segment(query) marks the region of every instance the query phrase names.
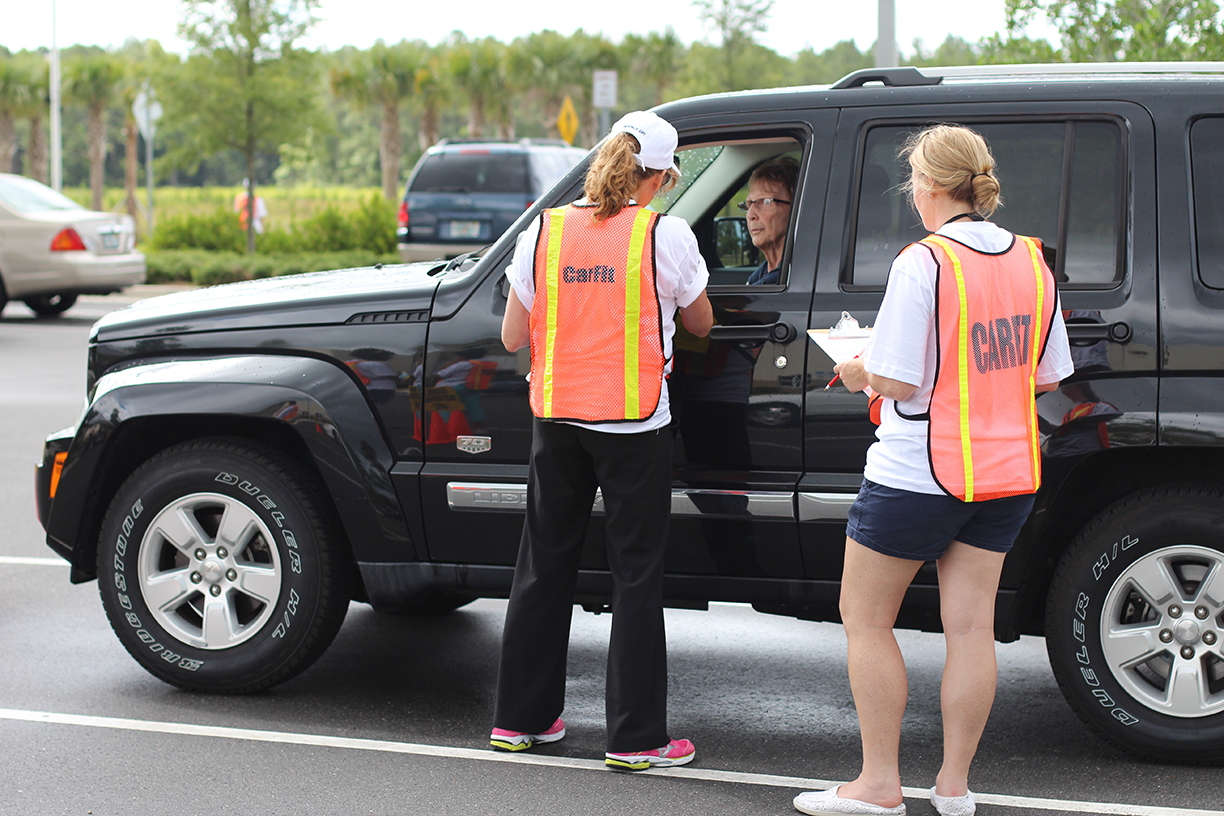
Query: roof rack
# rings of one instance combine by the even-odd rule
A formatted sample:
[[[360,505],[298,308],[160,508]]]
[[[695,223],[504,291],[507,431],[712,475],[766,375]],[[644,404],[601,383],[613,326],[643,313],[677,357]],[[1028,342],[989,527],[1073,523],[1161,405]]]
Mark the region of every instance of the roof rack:
[[[1181,61],[1177,62],[1125,62],[980,65],[918,68],[906,67],[865,69],[851,73],[831,87],[838,89],[862,87],[868,83],[877,82],[890,87],[937,85],[948,79],[1002,79],[1011,77],[1094,75],[1177,74],[1224,74],[1224,62]]]
[[[851,73],[832,86],[835,89],[840,89],[861,87],[870,82],[878,82],[891,87],[919,86],[940,84],[942,78],[938,76],[928,76],[912,66],[887,68],[864,69]]]

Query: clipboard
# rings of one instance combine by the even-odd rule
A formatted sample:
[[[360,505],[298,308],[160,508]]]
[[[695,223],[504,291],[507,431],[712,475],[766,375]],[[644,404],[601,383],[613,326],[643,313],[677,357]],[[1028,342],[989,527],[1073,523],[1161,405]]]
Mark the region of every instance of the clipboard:
[[[830,337],[830,329],[810,329],[806,334],[837,364],[850,360],[859,355],[865,348],[871,336],[871,328],[862,328],[852,336],[840,336]]]

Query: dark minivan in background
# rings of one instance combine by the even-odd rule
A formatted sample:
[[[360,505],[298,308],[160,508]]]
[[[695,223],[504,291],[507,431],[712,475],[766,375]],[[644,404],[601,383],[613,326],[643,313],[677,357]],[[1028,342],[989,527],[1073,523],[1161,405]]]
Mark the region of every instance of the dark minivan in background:
[[[429,149],[418,161],[409,180],[399,212],[397,233],[398,251],[405,262],[453,258],[492,243],[565,172],[585,157],[587,150],[573,147],[562,141],[525,139],[515,142],[469,141],[452,143],[445,140]]]

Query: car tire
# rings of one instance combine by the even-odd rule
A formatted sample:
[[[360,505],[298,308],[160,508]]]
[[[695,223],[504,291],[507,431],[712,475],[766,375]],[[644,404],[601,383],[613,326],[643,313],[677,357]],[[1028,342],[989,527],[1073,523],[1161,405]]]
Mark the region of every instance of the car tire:
[[[1081,719],[1115,746],[1149,759],[1188,763],[1216,763],[1224,761],[1224,612],[1224,488],[1202,485],[1175,485],[1141,490],[1106,508],[1079,533],[1056,570],[1047,603],[1046,638],[1051,665],[1063,694]]]
[[[238,440],[205,440],[176,445],[151,458],[126,479],[112,500],[102,526],[98,548],[98,575],[102,602],[112,626],[125,648],[149,672],[172,685],[199,691],[246,693],[264,689],[298,675],[321,655],[339,630],[351,598],[353,565],[318,480],[296,460],[273,449]]]
[[[52,293],[54,294],[39,295],[24,299],[24,303],[40,317],[57,317],[74,305],[78,298],[77,294],[68,294]]]

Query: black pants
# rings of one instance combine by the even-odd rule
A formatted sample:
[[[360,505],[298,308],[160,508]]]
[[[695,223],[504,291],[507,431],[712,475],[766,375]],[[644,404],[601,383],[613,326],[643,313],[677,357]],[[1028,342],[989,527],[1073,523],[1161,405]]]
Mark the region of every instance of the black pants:
[[[612,625],[607,666],[606,708],[608,752],[648,751],[669,743],[666,725],[667,665],[662,599],[662,577],[670,507],[672,437],[668,429],[635,434],[613,434],[536,419],[528,484],[528,507],[504,629],[494,721],[495,727],[536,734],[548,729],[564,708],[566,662],[579,560],[597,486],[602,490],[608,563],[613,578]]]

